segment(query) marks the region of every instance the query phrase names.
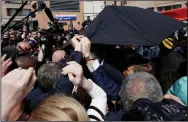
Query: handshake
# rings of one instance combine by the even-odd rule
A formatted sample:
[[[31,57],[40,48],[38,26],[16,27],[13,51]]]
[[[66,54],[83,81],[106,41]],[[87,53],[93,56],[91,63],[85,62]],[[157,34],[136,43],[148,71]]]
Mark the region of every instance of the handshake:
[[[73,37],[71,41],[72,46],[74,47],[75,51],[79,51],[83,53],[84,58],[85,58],[89,57],[91,52],[90,53],[91,44],[90,40],[86,37],[83,35],[77,35]]]

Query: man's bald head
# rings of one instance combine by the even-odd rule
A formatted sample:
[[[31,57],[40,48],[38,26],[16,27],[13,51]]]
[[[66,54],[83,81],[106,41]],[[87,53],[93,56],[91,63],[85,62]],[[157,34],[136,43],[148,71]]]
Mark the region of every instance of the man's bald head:
[[[18,43],[16,48],[21,52],[26,51],[31,51],[31,47],[29,43],[27,42],[20,42]]]
[[[63,58],[66,56],[66,52],[63,50],[58,50],[54,52],[52,56],[52,61],[54,62],[58,62]]]

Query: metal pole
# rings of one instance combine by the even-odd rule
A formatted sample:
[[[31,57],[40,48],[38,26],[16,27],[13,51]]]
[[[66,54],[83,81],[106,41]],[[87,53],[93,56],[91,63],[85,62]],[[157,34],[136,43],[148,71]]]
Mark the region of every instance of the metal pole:
[[[1,32],[3,32],[11,22],[16,16],[24,7],[27,3],[29,1],[27,1],[22,4],[22,5],[16,12],[9,20],[1,30]]]
[[[27,16],[18,22],[14,24],[14,25],[2,32],[3,33],[4,33],[17,25],[26,19],[28,19],[28,17],[33,15],[34,14],[38,11],[38,9],[32,12]]]
[[[35,29],[34,28],[33,25],[33,21],[31,16],[31,30]]]

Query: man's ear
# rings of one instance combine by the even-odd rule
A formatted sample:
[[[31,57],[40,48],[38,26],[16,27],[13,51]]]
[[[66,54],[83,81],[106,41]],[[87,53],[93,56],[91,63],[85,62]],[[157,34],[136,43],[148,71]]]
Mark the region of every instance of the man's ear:
[[[152,67],[149,63],[145,65],[144,64],[144,68],[146,72],[150,72],[154,69]]]
[[[123,76],[127,76],[132,73],[133,73],[134,69],[134,65],[130,66],[126,69],[125,69],[123,73],[125,75]]]
[[[127,68],[129,71],[131,70],[134,70],[134,65],[131,66]]]

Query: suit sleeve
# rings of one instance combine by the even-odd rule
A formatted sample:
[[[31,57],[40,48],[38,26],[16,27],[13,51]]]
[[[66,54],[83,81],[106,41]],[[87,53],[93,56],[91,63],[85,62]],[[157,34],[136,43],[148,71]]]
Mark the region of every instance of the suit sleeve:
[[[87,66],[92,75],[92,80],[99,86],[107,93],[107,97],[111,99],[112,100],[117,100],[119,96],[120,86],[119,84],[115,84],[117,83],[104,71],[104,67],[102,65],[101,67],[98,60],[93,60],[95,61],[91,61],[87,62]]]

